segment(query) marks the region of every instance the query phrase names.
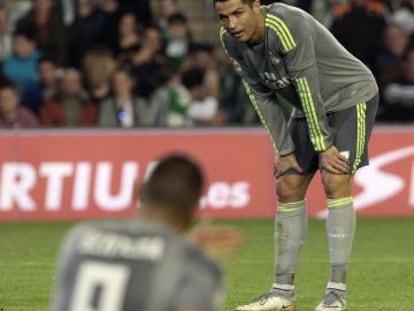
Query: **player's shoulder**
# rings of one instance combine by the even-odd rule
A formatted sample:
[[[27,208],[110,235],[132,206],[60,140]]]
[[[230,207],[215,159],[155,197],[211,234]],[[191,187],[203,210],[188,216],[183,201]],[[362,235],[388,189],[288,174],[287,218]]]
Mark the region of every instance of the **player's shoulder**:
[[[71,244],[84,245],[94,244],[95,242],[109,240],[116,241],[114,240],[136,239],[143,237],[158,237],[167,240],[174,236],[168,229],[163,226],[160,226],[137,219],[130,221],[108,221],[96,223],[97,222],[87,222],[79,224],[72,228],[67,235],[66,241]]]
[[[275,16],[283,20],[288,20],[300,17],[307,16],[307,13],[303,10],[297,7],[289,5],[284,3],[277,2],[268,5],[262,6],[262,11],[266,14],[274,15]]]
[[[109,233],[114,232],[121,233],[126,232],[130,232],[131,230],[130,226],[124,223],[108,221],[109,222],[87,222],[81,223],[77,225],[70,230],[68,235],[74,238],[81,239],[85,237],[83,236],[89,235],[95,232]]]
[[[275,3],[262,7],[262,10],[265,16],[265,23],[267,30],[267,42],[269,47],[274,48],[282,54],[287,53],[292,50],[297,46],[297,42],[302,40],[303,37],[309,36],[315,27],[313,19],[308,13],[298,8],[282,3]]]
[[[225,27],[220,27],[219,34],[220,37],[220,41],[225,51],[231,55],[233,55],[235,50],[237,49],[238,43],[224,28]]]
[[[66,235],[66,240],[77,240],[82,239],[83,236],[90,230],[95,227],[95,224],[91,223],[88,223],[84,222],[86,223],[81,223],[76,225],[70,229],[68,233]]]
[[[312,16],[303,10],[299,8],[289,5],[282,3],[274,3],[269,5],[262,8],[265,16],[266,27],[274,31],[270,31],[270,40],[272,40],[272,37],[282,40],[289,37],[289,34],[294,34],[298,35],[298,33],[303,35],[303,32],[307,32],[314,28],[316,21]]]

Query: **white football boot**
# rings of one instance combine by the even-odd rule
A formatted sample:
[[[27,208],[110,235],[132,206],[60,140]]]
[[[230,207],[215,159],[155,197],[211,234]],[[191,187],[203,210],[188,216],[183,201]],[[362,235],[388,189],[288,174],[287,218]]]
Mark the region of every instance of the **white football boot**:
[[[287,298],[280,296],[278,296],[271,292],[262,295],[254,299],[251,303],[239,306],[235,309],[238,311],[296,311],[295,303]]]
[[[315,311],[345,311],[346,309],[346,300],[344,295],[341,295],[334,291],[328,291],[324,298],[321,302],[315,309]]]

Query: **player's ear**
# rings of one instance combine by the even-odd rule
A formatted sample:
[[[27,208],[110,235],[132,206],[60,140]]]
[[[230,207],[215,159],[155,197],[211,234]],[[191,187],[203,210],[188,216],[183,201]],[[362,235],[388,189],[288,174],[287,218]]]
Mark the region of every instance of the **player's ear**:
[[[252,3],[252,8],[255,13],[257,13],[261,12],[261,5],[260,0],[254,0]]]

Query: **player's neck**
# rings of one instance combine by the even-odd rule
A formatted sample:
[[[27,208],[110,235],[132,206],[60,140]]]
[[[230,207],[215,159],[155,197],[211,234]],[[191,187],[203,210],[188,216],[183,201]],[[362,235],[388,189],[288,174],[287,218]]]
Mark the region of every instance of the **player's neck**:
[[[262,43],[265,39],[265,17],[263,13],[262,13],[257,17],[258,19],[257,26],[251,38],[248,43],[250,45],[256,45]]]
[[[151,209],[151,210],[143,208],[140,213],[140,216],[146,220],[152,222],[165,225],[173,229],[179,233],[184,233],[188,227],[186,223],[183,221],[166,213],[161,210]]]

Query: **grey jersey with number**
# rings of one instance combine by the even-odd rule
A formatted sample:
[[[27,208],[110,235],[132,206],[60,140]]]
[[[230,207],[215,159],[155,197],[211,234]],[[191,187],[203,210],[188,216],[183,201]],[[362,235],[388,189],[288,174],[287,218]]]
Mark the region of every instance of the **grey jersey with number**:
[[[324,26],[303,10],[281,3],[276,3],[268,6],[262,6],[262,10],[265,15],[266,26],[264,42],[257,45],[251,45],[239,42],[222,28],[220,32],[222,43],[226,51],[232,59],[236,70],[242,76],[248,94],[259,115],[272,138],[276,150],[282,155],[293,152],[295,148],[287,128],[287,122],[282,111],[281,106],[286,102],[295,108],[295,117],[306,116],[310,132],[311,141],[316,151],[323,151],[333,144],[332,137],[327,121],[326,113],[342,110],[366,101],[375,96],[378,90],[374,77],[368,68],[345,49]]]
[[[84,225],[74,229],[68,237],[62,251],[59,266],[59,273],[52,307],[52,311],[90,311],[94,310],[105,311],[173,311],[180,307],[188,306],[207,311],[216,310],[222,292],[222,275],[219,266],[205,255],[203,251],[187,242],[181,237],[164,226],[146,223],[140,220],[125,224]]]

